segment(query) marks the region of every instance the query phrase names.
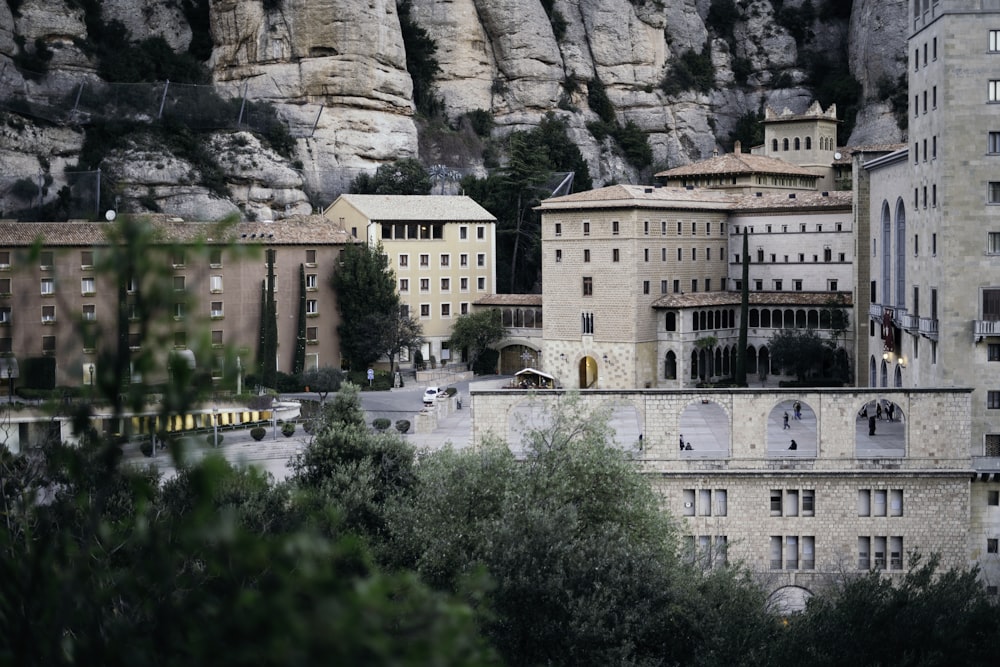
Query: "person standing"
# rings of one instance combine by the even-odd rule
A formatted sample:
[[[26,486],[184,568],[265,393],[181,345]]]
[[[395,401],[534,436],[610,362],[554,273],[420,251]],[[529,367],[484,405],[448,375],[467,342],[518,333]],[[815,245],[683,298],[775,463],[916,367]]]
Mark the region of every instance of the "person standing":
[[[787,411],[785,411],[783,417],[783,430],[788,429],[790,429],[789,420],[789,416]]]
[[[794,418],[797,420],[801,420],[801,405],[799,401],[795,401],[794,406],[793,404]]]
[[[868,435],[873,436],[875,435],[876,427],[876,416],[873,415],[868,417],[869,432]]]
[[[876,418],[881,421],[883,412],[881,402],[878,402],[876,408]]]

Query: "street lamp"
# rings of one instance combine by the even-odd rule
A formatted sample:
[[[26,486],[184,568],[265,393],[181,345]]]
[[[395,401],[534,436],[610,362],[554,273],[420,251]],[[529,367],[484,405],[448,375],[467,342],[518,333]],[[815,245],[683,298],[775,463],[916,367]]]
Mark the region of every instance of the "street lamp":
[[[88,367],[90,379],[91,390],[93,391],[94,384],[94,380],[95,368],[94,364],[89,364]]]
[[[8,359],[8,363],[6,369],[8,381],[9,399],[9,404],[12,404],[13,400],[13,369],[12,364]]]
[[[218,434],[218,408],[213,406],[212,413],[213,418],[214,440],[214,447],[219,447]]]

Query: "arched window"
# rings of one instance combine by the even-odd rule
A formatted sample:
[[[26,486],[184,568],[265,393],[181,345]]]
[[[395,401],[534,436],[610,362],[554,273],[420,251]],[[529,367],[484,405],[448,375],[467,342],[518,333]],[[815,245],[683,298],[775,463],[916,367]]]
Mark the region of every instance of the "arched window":
[[[512,325],[516,328],[521,328],[524,326],[523,317],[523,312],[519,309],[515,309],[513,314],[514,318],[514,325]]]
[[[698,379],[698,350],[692,351],[690,369],[690,379]]]
[[[772,140],[772,150],[775,152],[779,151],[778,150],[778,141],[776,138]]]
[[[677,318],[676,313],[671,311],[666,313],[665,320],[665,331],[672,332],[676,331]]]
[[[800,309],[796,311],[795,327],[801,329],[807,328],[807,316],[805,310]]]
[[[887,371],[887,365],[885,360],[881,361],[880,378],[880,387],[887,387],[888,378]]]
[[[782,141],[782,147],[783,151],[788,151],[789,149],[789,142],[788,138],[784,138]]]
[[[699,331],[699,319],[697,310],[691,313],[692,319],[692,331]]]
[[[505,327],[512,327],[513,317],[511,309],[504,309],[502,312],[502,322]]]
[[[705,311],[700,312],[700,320],[701,330],[704,330],[708,328],[707,319],[707,315]]]
[[[757,309],[751,309],[749,312],[749,316],[748,327],[755,328],[760,326],[759,319],[759,313]]]
[[[807,314],[807,327],[811,329],[815,329],[819,327],[819,317],[817,311],[810,309]]]
[[[763,309],[760,314],[760,326],[764,328],[771,328],[771,311],[768,309]]]
[[[524,326],[527,328],[535,328],[535,313],[534,309],[528,309],[524,311]]]
[[[797,136],[794,139],[794,150],[798,151],[799,149],[800,151],[800,140]]]
[[[901,368],[897,365],[894,372],[894,386],[898,388],[902,388],[902,381]]]
[[[874,356],[870,357],[869,370],[869,387],[877,387],[876,379],[877,381],[876,370],[876,362]]]
[[[906,231],[905,208],[901,198],[897,201],[896,212],[896,254],[897,258],[896,275],[896,306],[899,308],[905,308],[906,303],[905,299],[906,287],[905,283],[906,275]]]
[[[807,136],[806,138],[805,136],[805,149],[807,150],[811,150],[811,137]]]
[[[892,304],[891,297],[891,224],[890,211],[888,202],[883,200],[881,219],[882,227],[882,279],[881,302],[884,306]]]
[[[795,328],[795,315],[794,311],[790,309],[785,309],[783,315],[783,328]]]
[[[677,363],[676,354],[672,351],[668,351],[665,357],[664,364],[664,379],[673,380],[677,378]]]

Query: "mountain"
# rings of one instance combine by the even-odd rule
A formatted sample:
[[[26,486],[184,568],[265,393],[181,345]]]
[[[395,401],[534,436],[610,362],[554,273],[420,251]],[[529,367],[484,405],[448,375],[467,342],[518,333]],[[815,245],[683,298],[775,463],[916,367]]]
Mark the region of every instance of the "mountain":
[[[503,160],[503,136],[535,127],[548,112],[562,118],[588,164],[595,183],[648,181],[653,169],[677,166],[709,156],[718,146],[730,150],[735,137],[752,144],[755,118],[764,105],[803,111],[813,99],[836,104],[844,120],[841,144],[900,141],[905,135],[905,66],[906,3],[902,0],[229,0],[8,0],[0,6],[0,217],[90,217],[110,207],[133,211],[159,210],[189,218],[214,218],[231,213],[264,220],[327,206],[359,173],[408,156],[461,173],[479,173]]]

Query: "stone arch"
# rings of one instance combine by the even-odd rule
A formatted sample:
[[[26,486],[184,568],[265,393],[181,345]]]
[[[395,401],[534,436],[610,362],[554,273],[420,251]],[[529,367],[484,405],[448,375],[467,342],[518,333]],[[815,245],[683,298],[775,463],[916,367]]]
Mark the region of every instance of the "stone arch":
[[[791,309],[785,309],[783,315],[783,328],[794,328],[795,324],[795,312]]]
[[[521,369],[531,366],[538,367],[541,353],[537,347],[518,341],[509,341],[499,349],[500,356],[499,360],[500,374],[511,375]]]
[[[506,308],[501,310],[502,323],[504,327],[508,327],[509,328],[513,326],[513,312],[511,308]]]
[[[644,430],[641,412],[635,405],[629,403],[614,406],[609,417],[608,424],[613,434],[612,439],[617,447],[625,451],[637,452],[643,450],[643,434]]]
[[[795,312],[795,328],[802,329],[807,328],[807,315],[805,309],[800,309]]]
[[[804,401],[792,398],[778,402],[769,414],[767,422],[767,445],[766,450],[768,458],[815,458],[818,454],[818,419],[812,407]],[[795,409],[796,402],[800,405],[799,418],[796,418]],[[788,416],[788,428],[785,428],[785,417],[786,412]],[[789,449],[794,440],[796,449]]]
[[[771,309],[763,309],[760,313],[760,327],[765,328],[771,328]]]
[[[873,399],[864,399],[856,407],[855,454],[856,458],[903,458],[906,453],[907,418],[900,405],[885,397],[880,397]]]
[[[774,309],[772,312],[772,327],[778,329],[783,328],[782,320],[783,322],[782,314],[782,310],[778,309]]]
[[[730,361],[731,355],[730,346],[724,346],[722,353],[722,371],[723,375],[727,376],[731,376],[732,371]]]
[[[807,328],[812,329],[818,329],[820,324],[818,311],[814,309],[807,310]]]
[[[769,348],[765,345],[760,348],[758,352],[758,374],[762,380],[765,379],[770,372]]]
[[[902,382],[902,378],[901,367],[897,365],[894,370],[894,381],[893,386],[897,388],[901,388],[903,386]]]
[[[782,141],[782,150],[784,151],[788,151],[789,149],[789,139],[785,137]]]
[[[760,326],[759,311],[755,308],[749,310],[748,327],[755,328]]]
[[[581,358],[578,364],[578,386],[582,389],[592,388],[598,383],[598,367],[596,359],[588,355]]]
[[[677,313],[673,311],[668,311],[665,316],[665,330],[668,332],[675,332],[677,329]]]
[[[790,585],[778,588],[769,595],[766,602],[767,608],[771,611],[781,616],[785,616],[804,611],[809,600],[813,597],[813,593],[807,589],[800,586]],[[803,560],[805,560],[805,554],[803,554]]]
[[[891,218],[889,205],[887,201],[883,200],[881,213],[882,235],[882,250],[881,254],[882,266],[881,303],[886,305],[891,304]]]
[[[680,418],[680,437],[692,447],[680,452],[682,457],[701,458],[727,458],[730,454],[731,433],[730,428],[730,417],[723,406],[707,397],[697,402],[689,403],[682,412]]]
[[[757,351],[752,345],[747,347],[746,354],[746,374],[753,374],[757,373]]]
[[[799,150],[801,149],[801,145],[800,138],[795,136],[794,141],[794,150],[798,151]]]
[[[806,135],[805,140],[805,149],[807,150],[811,150],[812,148],[812,144],[811,137]]]

